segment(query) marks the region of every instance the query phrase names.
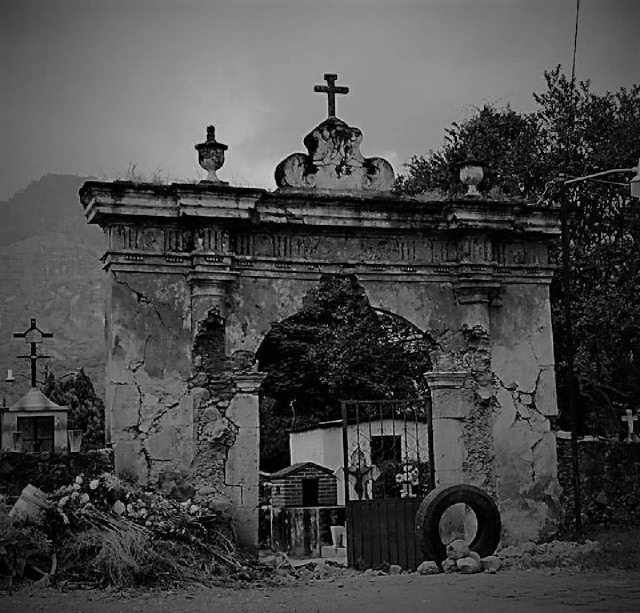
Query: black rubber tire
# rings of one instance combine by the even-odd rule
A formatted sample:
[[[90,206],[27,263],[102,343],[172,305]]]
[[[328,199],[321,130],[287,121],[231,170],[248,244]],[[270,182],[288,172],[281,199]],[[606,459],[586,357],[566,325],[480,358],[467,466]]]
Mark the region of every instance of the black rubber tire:
[[[420,505],[416,517],[416,530],[420,550],[425,559],[432,560],[439,564],[446,559],[446,546],[442,541],[440,535],[440,520],[447,509],[458,503],[464,503],[475,512],[477,520],[477,532],[469,547],[483,558],[493,554],[498,546],[501,534],[501,522],[499,510],[492,498],[480,488],[469,485],[455,485],[441,486],[430,492]]]

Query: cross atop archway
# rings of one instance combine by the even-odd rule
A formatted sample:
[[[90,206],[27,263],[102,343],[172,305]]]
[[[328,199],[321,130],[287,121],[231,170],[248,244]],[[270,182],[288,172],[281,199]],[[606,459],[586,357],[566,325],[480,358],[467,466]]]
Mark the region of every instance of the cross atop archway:
[[[349,94],[349,88],[345,86],[336,86],[334,82],[338,79],[337,74],[324,74],[324,78],[328,85],[314,85],[314,92],[321,93],[326,93],[328,96],[328,117],[336,117],[336,102],[335,98],[336,94]]]

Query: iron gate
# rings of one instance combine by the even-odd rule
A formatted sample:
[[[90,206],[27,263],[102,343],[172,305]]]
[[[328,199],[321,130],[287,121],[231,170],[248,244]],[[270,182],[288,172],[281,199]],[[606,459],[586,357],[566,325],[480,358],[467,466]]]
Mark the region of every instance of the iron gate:
[[[416,569],[421,560],[415,533],[415,516],[421,500],[434,487],[433,434],[430,397],[416,399],[375,401],[342,401],[342,433],[344,472],[344,487],[347,529],[347,553],[349,566],[369,568],[385,563],[399,564],[406,569]]]

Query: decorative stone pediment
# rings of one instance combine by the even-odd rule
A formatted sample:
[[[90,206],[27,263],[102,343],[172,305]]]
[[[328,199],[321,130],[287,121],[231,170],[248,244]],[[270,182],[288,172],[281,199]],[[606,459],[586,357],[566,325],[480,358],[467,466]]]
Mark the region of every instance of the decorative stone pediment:
[[[306,136],[303,142],[309,153],[294,153],[278,164],[275,173],[276,184],[281,189],[342,191],[378,191],[387,192],[391,190],[394,180],[394,171],[389,162],[380,157],[366,158],[361,154],[360,147],[363,137],[362,131],[335,117],[328,117]]]

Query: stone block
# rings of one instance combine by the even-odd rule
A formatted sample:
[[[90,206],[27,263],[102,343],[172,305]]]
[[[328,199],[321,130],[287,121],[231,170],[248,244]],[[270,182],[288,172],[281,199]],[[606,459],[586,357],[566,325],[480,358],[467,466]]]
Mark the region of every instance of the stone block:
[[[467,542],[461,539],[457,539],[448,544],[446,548],[447,558],[451,560],[457,560],[463,558],[468,557],[470,552],[469,547]]]
[[[458,571],[462,574],[472,574],[477,573],[482,571],[482,566],[479,560],[472,557],[464,557],[456,560],[456,564]]]
[[[454,389],[444,388],[432,390],[432,400],[434,419],[463,419],[468,416],[474,406],[474,399],[473,390],[461,387]]]
[[[138,390],[134,384],[114,385],[112,395],[112,405],[106,409],[110,411],[112,432],[114,442],[118,441],[121,437],[121,431],[130,428],[137,427],[139,419],[140,395]]]
[[[234,396],[227,410],[226,417],[234,423],[238,428],[249,428],[258,429],[259,425],[258,398],[257,394],[251,394],[239,393]]]
[[[436,562],[430,560],[422,562],[418,567],[417,572],[421,575],[428,575],[439,574],[440,570]]]
[[[558,410],[556,390],[556,380],[554,366],[540,366],[540,373],[535,395],[536,408],[544,415],[548,417],[554,417],[558,415]]]
[[[496,573],[500,569],[501,563],[500,559],[496,556],[488,556],[481,559],[482,567],[485,572],[492,574]]]
[[[114,448],[114,468],[116,475],[121,476],[125,475],[135,478],[140,485],[147,485],[149,478],[149,466],[146,460],[141,442],[137,440],[119,441]]]

